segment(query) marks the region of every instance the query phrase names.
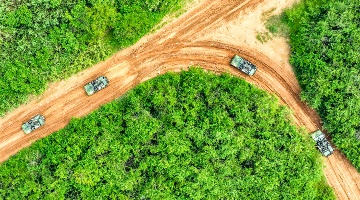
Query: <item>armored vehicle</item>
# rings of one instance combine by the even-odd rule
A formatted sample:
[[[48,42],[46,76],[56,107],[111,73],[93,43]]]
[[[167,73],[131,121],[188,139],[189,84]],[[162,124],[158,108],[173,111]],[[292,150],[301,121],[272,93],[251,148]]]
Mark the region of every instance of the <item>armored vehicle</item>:
[[[243,58],[237,55],[235,55],[231,61],[231,65],[247,74],[250,76],[254,75],[257,69],[255,65]]]
[[[109,81],[105,76],[101,76],[99,77],[85,85],[84,88],[85,90],[88,95],[91,95],[100,90],[104,88],[108,85]]]
[[[35,116],[28,121],[26,123],[22,124],[22,130],[27,134],[28,134],[35,130],[41,126],[44,125],[45,121],[45,120],[44,116],[38,114],[38,115]]]
[[[319,130],[318,130],[311,134],[312,138],[316,141],[316,145],[317,147],[324,156],[330,156],[333,152],[334,151],[330,144],[323,133]]]

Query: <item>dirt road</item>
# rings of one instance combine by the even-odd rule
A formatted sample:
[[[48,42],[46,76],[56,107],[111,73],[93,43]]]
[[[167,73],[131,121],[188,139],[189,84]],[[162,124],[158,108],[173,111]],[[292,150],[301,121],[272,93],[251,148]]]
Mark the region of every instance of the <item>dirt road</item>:
[[[289,106],[293,110],[294,123],[300,126],[304,126],[310,132],[314,131],[320,127],[320,121],[318,115],[299,99],[300,88],[288,62],[289,49],[284,39],[276,38],[263,45],[255,39],[257,32],[264,30],[261,13],[270,10],[277,14],[283,8],[291,5],[295,1],[278,0],[272,1],[250,0],[245,1],[233,0],[203,0],[195,5],[179,18],[173,21],[154,34],[145,37],[135,45],[116,54],[107,60],[79,73],[67,80],[52,84],[44,94],[0,119],[0,161],[4,161],[24,147],[28,146],[34,141],[44,137],[66,126],[72,117],[80,117],[85,115],[104,104],[116,99],[141,82],[168,71],[178,71],[186,68],[190,65],[200,65],[205,69],[217,72],[227,72],[243,78],[256,86],[272,93],[279,97],[280,102]],[[325,160],[326,167],[324,171],[329,184],[335,189],[336,194],[339,199],[360,199],[360,175],[337,150],[334,154]],[[234,54],[238,54],[249,60],[258,66],[258,72],[252,77],[248,77],[234,68],[229,66],[229,61]],[[100,75],[104,75],[109,78],[110,84],[106,89],[89,97],[84,92],[83,85]],[[43,127],[26,136],[21,129],[21,124],[40,112],[46,117],[46,123]]]

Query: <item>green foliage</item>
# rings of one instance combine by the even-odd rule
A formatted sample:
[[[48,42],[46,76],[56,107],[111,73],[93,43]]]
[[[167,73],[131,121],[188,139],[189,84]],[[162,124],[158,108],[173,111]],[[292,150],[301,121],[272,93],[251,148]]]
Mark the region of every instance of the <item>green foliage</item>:
[[[189,71],[178,74],[172,73],[157,77],[138,86],[119,99],[102,107],[98,110],[81,119],[73,119],[67,127],[35,143],[0,165],[0,199],[31,199],[35,198],[50,199],[220,199],[335,199],[333,192],[323,179],[321,161],[312,141],[308,135],[302,135],[288,119],[288,111],[279,105],[275,98],[240,79],[227,75],[217,76],[192,67]]]
[[[289,28],[286,23],[285,20],[285,15],[283,14],[281,15],[276,15],[272,16],[265,22],[265,26],[270,32],[276,36],[288,37],[289,33]]]
[[[29,95],[37,95],[45,90],[47,83],[65,78],[104,59],[120,49],[135,43],[155,26],[168,13],[179,9],[183,0],[130,0],[26,0],[21,1],[0,1],[0,93],[0,116],[11,109],[25,102]]]
[[[291,50],[292,48],[290,63],[295,67],[297,76],[303,90],[301,97],[317,110],[321,117],[324,123],[324,127],[331,133],[333,140],[336,145],[350,160],[355,167],[360,171],[360,140],[356,138],[356,132],[360,130],[360,115],[358,111],[360,110],[360,40],[360,5],[359,1],[347,0],[304,0],[300,4],[285,12],[287,22],[290,28]]]
[[[268,33],[270,32],[258,32],[257,36],[256,34],[256,39],[258,40],[262,43],[264,43],[270,40],[271,38],[270,34]]]

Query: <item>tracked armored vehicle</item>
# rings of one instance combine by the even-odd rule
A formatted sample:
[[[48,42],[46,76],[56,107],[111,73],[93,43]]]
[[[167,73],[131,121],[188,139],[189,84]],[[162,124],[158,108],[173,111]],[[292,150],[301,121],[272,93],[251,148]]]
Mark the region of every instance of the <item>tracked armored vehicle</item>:
[[[86,92],[89,96],[100,90],[104,88],[108,85],[109,81],[105,76],[101,76],[99,77],[85,85],[84,88]]]
[[[333,152],[334,151],[330,144],[323,133],[319,130],[318,130],[311,134],[312,138],[316,141],[316,145],[317,147],[324,156],[330,156]]]
[[[237,55],[235,55],[231,61],[231,65],[247,74],[250,76],[254,75],[257,69],[255,65],[243,58]]]
[[[45,121],[45,120],[44,116],[38,114],[38,115],[35,116],[28,121],[26,123],[22,124],[22,130],[26,133],[24,134],[28,134],[37,129],[41,126],[44,125]]]

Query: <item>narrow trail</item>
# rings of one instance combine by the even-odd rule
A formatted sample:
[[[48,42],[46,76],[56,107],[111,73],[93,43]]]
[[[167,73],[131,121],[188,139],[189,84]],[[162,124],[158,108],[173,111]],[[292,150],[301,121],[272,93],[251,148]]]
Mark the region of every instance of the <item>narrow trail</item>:
[[[278,6],[273,3],[260,0],[219,0],[215,1],[209,0],[203,0],[200,4],[152,35],[146,36],[133,46],[119,52],[108,59],[94,66],[75,75],[67,80],[52,84],[45,93],[26,105],[20,107],[0,119],[0,161],[4,161],[20,150],[28,146],[33,142],[50,134],[66,126],[72,118],[85,116],[102,105],[122,96],[126,92],[140,83],[158,75],[171,71],[179,71],[191,65],[198,65],[207,70],[219,73],[227,72],[244,79],[262,89],[276,95],[282,104],[286,105],[291,109],[295,124],[304,127],[310,132],[314,131],[321,127],[319,116],[302,101],[299,96],[301,90],[291,70],[280,70],[284,68],[257,49],[253,49],[247,46],[231,44],[214,39],[208,38],[209,34],[221,26],[237,19],[246,20],[248,15],[257,9],[259,5],[270,7]],[[333,155],[325,159],[326,166],[324,170],[326,178],[335,191],[338,199],[360,199],[360,174],[338,150]],[[238,54],[252,62],[259,67],[255,76],[249,77],[229,65],[230,59],[234,54]],[[83,85],[100,75],[106,75],[110,81],[109,87],[89,97],[84,91]],[[29,135],[25,135],[21,129],[21,124],[38,113],[44,114],[46,121],[45,125]]]

